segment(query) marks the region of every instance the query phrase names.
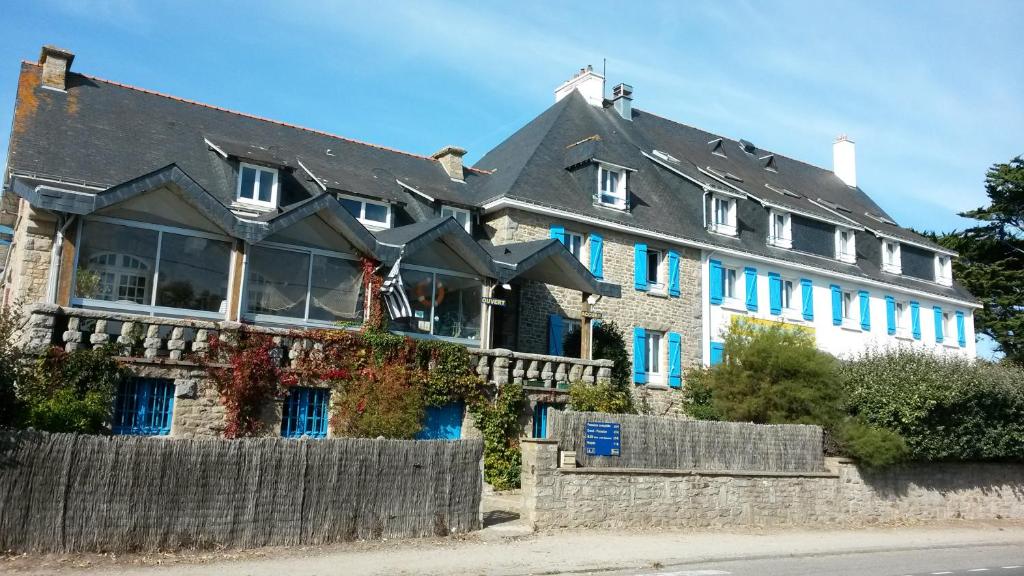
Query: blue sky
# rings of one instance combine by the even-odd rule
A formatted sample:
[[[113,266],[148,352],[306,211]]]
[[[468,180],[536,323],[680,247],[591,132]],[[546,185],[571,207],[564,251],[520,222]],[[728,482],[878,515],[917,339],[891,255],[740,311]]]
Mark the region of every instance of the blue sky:
[[[624,2],[297,2],[237,2],[40,0],[4,3],[5,32],[0,38],[0,126],[9,127],[19,61],[37,58],[40,45],[54,43],[77,53],[74,69],[89,74],[427,155],[447,143],[467,147],[471,162],[553,103],[553,89],[582,65],[607,63],[609,86],[622,81],[634,85],[636,107],[825,167],[831,167],[831,141],[842,132],[856,140],[859,184],[901,224],[921,229],[949,230],[970,225],[954,213],[984,204],[983,179],[987,166],[1024,153],[1024,61],[1019,57],[1024,15],[1021,2]],[[7,134],[1,135],[0,153],[5,157]]]

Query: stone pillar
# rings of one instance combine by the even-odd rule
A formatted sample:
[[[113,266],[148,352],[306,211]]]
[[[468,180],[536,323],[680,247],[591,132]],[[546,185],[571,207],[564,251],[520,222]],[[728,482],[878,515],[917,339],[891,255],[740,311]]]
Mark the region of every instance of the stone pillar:
[[[540,439],[521,439],[520,444],[522,455],[521,478],[521,519],[535,530],[539,522],[543,523],[544,515],[554,503],[554,487],[558,456],[558,444],[556,440]]]

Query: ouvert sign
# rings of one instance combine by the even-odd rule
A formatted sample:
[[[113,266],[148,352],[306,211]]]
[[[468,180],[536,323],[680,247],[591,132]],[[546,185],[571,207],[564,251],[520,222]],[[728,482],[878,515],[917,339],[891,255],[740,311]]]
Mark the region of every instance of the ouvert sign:
[[[619,456],[621,453],[621,428],[619,423],[609,422],[591,422],[587,421],[585,428],[585,450],[588,455],[597,456]]]

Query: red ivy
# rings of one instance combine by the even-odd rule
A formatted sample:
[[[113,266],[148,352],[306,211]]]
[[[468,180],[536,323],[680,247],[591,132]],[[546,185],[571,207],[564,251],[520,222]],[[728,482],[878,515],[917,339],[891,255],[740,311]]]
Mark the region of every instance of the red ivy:
[[[225,438],[236,438],[257,436],[265,432],[265,424],[260,416],[266,400],[280,394],[279,384],[296,377],[282,378],[282,372],[274,356],[275,345],[270,336],[252,332],[243,328],[237,332],[235,342],[227,342],[214,339],[210,347],[210,359],[226,359],[228,367],[208,365],[207,370],[217,387],[226,410],[226,427],[224,433]]]

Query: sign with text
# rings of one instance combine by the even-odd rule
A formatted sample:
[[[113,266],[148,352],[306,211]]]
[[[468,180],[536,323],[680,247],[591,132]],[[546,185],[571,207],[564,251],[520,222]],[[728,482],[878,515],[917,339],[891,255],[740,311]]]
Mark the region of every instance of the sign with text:
[[[619,456],[621,453],[621,428],[619,423],[609,422],[586,422],[585,429],[585,450],[586,454],[596,456]]]
[[[585,319],[589,318],[590,319],[595,319],[599,320],[603,318],[602,312],[597,311],[581,311],[581,316]]]
[[[506,306],[506,301],[505,299],[490,297],[482,297],[482,303],[492,306],[502,307]]]

